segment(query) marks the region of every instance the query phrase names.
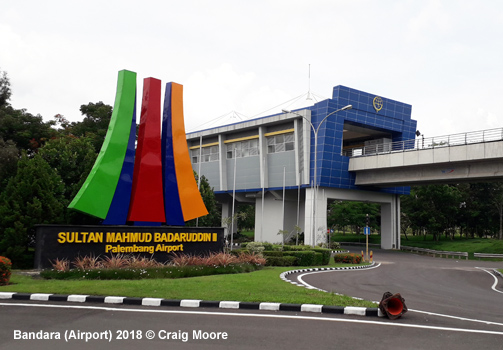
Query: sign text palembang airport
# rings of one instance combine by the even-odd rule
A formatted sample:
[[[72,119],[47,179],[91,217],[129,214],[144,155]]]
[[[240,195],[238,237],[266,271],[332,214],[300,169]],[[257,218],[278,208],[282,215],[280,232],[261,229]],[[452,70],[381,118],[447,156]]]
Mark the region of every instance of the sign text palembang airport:
[[[161,262],[168,261],[173,253],[194,254],[202,254],[215,251],[222,251],[224,244],[224,237],[223,228],[170,227],[162,226],[156,227],[148,226],[75,226],[41,225],[36,227],[37,239],[35,267],[40,268],[51,267],[51,261],[58,259],[65,259],[72,260],[79,256],[99,256],[115,254],[134,254],[151,256]]]

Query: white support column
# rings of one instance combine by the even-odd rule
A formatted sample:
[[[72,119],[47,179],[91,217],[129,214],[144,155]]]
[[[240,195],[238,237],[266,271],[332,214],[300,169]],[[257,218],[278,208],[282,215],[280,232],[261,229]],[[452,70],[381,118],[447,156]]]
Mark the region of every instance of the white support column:
[[[283,219],[283,203],[280,191],[274,192],[267,192],[264,198],[264,219],[261,223],[262,215],[262,196],[256,198],[255,211],[255,226],[259,225],[263,225],[263,232],[261,235],[260,230],[256,231],[255,241],[274,243],[282,243],[282,236],[277,233],[281,230],[290,232],[294,231],[297,220],[297,190],[287,190],[284,210],[285,215]],[[303,220],[299,220],[299,224],[303,224]],[[303,208],[301,205],[301,215]]]
[[[226,190],[228,189],[227,184],[227,166],[226,147],[224,143],[223,135],[219,134],[221,135],[218,135],[219,149],[219,172],[220,186],[220,190]]]
[[[313,216],[314,196],[314,192],[313,188],[306,188],[305,193],[306,193],[305,197],[304,226],[304,244],[308,245],[312,245],[313,241]]]
[[[383,203],[381,206],[381,249],[400,249],[400,199],[399,195],[393,195],[390,203]]]
[[[315,245],[325,242],[325,236],[327,225],[327,199],[320,188],[315,205],[313,196],[314,194],[314,189],[310,188],[306,189],[304,219],[304,244],[309,245],[313,245],[313,240]],[[313,225],[313,204],[315,211],[314,215],[315,217],[315,221]]]

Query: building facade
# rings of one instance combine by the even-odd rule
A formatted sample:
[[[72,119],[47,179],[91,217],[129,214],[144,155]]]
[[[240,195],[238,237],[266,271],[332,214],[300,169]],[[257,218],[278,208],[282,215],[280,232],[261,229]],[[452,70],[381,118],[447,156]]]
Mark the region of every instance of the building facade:
[[[400,248],[400,204],[399,195],[409,193],[409,187],[376,188],[356,186],[354,176],[348,169],[349,157],[364,152],[374,152],[387,151],[391,142],[415,139],[417,121],[411,119],[411,105],[343,86],[335,86],[331,99],[318,102],[310,107],[186,134],[187,138],[193,169],[207,178],[222,206],[222,218],[231,216],[233,206],[240,203],[255,204],[255,241],[279,242],[283,239],[279,233],[293,233],[299,228],[305,235],[305,244],[324,242],[326,238],[327,222],[327,204],[333,200],[367,201],[381,204],[381,246],[386,249]]]

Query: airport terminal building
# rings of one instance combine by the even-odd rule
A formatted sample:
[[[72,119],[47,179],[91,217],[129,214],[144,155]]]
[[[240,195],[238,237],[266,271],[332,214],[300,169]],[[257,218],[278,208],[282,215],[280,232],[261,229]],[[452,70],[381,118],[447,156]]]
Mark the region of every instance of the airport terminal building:
[[[348,200],[373,202],[381,204],[381,247],[387,249],[400,248],[400,195],[409,193],[409,187],[396,187],[380,188],[356,186],[354,174],[348,171],[349,156],[362,154],[364,145],[366,153],[386,150],[391,142],[415,139],[417,121],[411,119],[411,105],[343,86],[335,86],[332,98],[317,102],[313,106],[186,134],[187,138],[193,169],[207,178],[222,206],[222,218],[231,216],[233,204],[246,203],[255,205],[255,241],[279,242],[283,239],[277,232],[294,232],[297,225],[305,235],[305,244],[324,242],[326,238],[327,222],[327,204],[333,200]]]

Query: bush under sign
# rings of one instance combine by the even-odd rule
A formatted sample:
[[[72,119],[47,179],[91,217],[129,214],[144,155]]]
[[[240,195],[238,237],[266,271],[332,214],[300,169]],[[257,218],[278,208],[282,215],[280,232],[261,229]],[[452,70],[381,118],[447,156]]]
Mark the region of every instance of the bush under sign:
[[[119,254],[132,254],[152,257],[160,262],[165,262],[170,260],[173,254],[179,253],[196,255],[222,251],[224,247],[224,228],[217,228],[153,226],[71,226],[49,225],[37,225],[36,230],[36,245],[35,268],[40,269],[51,267],[54,259],[64,259],[73,260],[77,257],[90,256],[99,256]]]

